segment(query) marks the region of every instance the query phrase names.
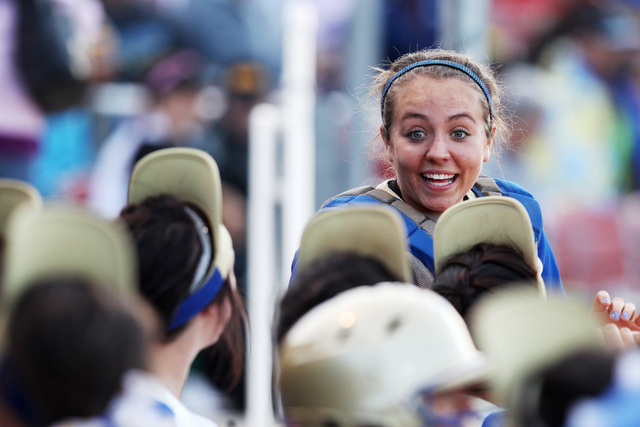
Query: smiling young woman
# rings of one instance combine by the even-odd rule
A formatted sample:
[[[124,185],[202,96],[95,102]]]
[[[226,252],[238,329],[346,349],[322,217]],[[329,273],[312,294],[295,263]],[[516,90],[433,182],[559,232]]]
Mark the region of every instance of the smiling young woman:
[[[428,49],[403,55],[386,68],[378,68],[370,90],[380,100],[381,120],[380,133],[386,158],[392,166],[395,177],[384,181],[375,187],[359,187],[340,194],[326,201],[320,210],[358,203],[379,203],[391,205],[402,214],[407,229],[412,267],[416,284],[430,288],[434,278],[433,245],[433,230],[440,214],[453,205],[473,198],[489,196],[503,196],[515,198],[524,205],[531,219],[544,281],[549,290],[564,293],[556,261],[543,229],[542,214],[538,203],[531,193],[514,183],[481,175],[483,163],[488,161],[500,138],[507,136],[508,130],[502,109],[499,86],[491,69],[473,60],[470,56],[452,51],[437,49]]]
[[[473,86],[456,79],[438,79],[430,77],[412,79],[397,89],[393,123],[387,138],[385,130],[380,128],[388,159],[396,172],[398,186],[405,202],[417,210],[438,214],[464,198],[479,176],[483,163],[489,160],[491,147],[493,143],[493,132],[488,138],[484,129],[484,113]]]

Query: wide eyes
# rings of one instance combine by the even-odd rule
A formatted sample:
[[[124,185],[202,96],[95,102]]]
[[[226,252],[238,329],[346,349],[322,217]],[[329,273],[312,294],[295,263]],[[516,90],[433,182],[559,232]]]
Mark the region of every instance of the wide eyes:
[[[408,135],[410,139],[415,140],[419,140],[424,139],[427,135],[427,133],[421,130],[412,130],[414,131],[410,131]],[[453,139],[464,139],[465,137],[469,135],[469,133],[463,130],[455,130],[450,134]]]
[[[452,137],[456,139],[461,139],[468,135],[469,134],[465,131],[461,130],[456,130],[451,133]]]
[[[417,140],[424,138],[426,135],[427,134],[423,131],[419,130],[414,130],[409,133],[409,137],[412,139]]]

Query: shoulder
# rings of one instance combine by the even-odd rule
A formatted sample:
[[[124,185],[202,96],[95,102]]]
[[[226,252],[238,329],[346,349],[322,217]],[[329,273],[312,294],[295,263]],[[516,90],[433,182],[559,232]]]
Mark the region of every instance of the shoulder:
[[[180,425],[179,420],[174,408],[173,401],[168,390],[152,375],[146,372],[134,370],[126,374],[123,381],[123,392],[111,403],[107,413],[108,419],[116,425],[137,425],[137,420],[143,419],[151,425],[162,427],[176,427]]]
[[[531,193],[523,187],[513,182],[497,178],[493,178],[497,186],[501,189],[503,193],[510,193],[526,197],[531,197],[529,198],[535,199],[532,193]]]
[[[513,182],[499,179],[493,179],[502,192],[503,196],[511,197],[521,202],[529,213],[532,222],[534,226],[542,223],[542,214],[540,204],[528,190]]]
[[[330,198],[322,204],[321,209],[336,207],[342,206],[354,203],[369,202],[375,202],[377,201],[366,194],[375,188],[371,186],[361,186],[348,190]]]
[[[217,427],[217,424],[211,419],[195,413],[184,405],[184,403],[174,396],[167,390],[162,399],[158,399],[156,406],[162,408],[164,412],[172,414],[177,426],[209,427]]]

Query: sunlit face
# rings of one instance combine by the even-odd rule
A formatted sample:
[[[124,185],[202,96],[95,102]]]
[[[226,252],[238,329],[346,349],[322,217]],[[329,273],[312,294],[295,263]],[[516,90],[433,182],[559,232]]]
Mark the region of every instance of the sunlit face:
[[[396,88],[395,105],[389,139],[381,131],[389,161],[393,164],[404,201],[420,211],[439,213],[461,201],[477,180],[484,162],[489,161],[495,126],[489,139],[486,134],[485,121],[482,106],[483,98],[472,83],[452,78],[437,79],[425,76],[416,76]]]

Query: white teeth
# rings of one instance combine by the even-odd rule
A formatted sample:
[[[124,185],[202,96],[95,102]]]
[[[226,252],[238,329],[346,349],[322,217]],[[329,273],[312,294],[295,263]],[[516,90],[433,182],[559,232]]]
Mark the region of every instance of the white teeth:
[[[424,175],[427,179],[440,180],[451,180],[456,175],[450,174],[424,174]]]
[[[428,180],[430,185],[435,186],[445,186],[451,184],[455,178],[456,174],[423,174],[423,177]]]

